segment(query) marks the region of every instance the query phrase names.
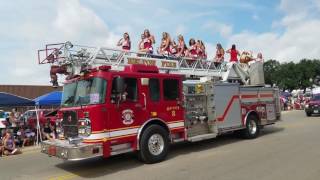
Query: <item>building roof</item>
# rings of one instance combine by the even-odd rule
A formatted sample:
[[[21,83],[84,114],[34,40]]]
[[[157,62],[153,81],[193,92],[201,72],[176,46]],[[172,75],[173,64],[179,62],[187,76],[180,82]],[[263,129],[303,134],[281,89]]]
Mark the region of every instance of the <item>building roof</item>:
[[[16,95],[24,97],[31,99],[33,99],[42,95],[49,93],[53,91],[61,91],[62,89],[62,87],[54,88],[51,86],[32,85],[0,85],[0,92],[5,92]]]

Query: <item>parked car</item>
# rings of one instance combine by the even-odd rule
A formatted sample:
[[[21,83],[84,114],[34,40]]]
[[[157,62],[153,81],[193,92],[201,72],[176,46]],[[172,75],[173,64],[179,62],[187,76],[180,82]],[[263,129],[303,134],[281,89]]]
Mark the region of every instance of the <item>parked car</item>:
[[[55,124],[56,118],[56,110],[42,109],[40,109],[38,110],[39,120],[40,125],[42,125],[49,121],[50,121],[51,124]],[[26,125],[30,126],[33,128],[37,127],[36,126],[37,120],[37,113],[36,110],[28,110],[22,115],[22,119]]]
[[[11,112],[6,112],[2,110],[0,110],[0,130],[7,128],[9,125],[9,120],[8,122],[9,113]]]
[[[0,110],[0,130],[3,129],[7,128],[6,127],[6,115],[4,111]]]
[[[313,95],[311,99],[307,103],[305,106],[305,111],[307,116],[311,116],[313,114],[320,114],[320,94],[316,94],[314,95]]]

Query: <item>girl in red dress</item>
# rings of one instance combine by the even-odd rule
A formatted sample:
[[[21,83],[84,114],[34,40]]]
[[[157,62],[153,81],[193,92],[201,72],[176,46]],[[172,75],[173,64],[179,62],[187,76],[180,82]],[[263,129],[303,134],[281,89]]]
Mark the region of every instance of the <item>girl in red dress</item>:
[[[224,61],[224,56],[225,52],[220,43],[219,42],[216,46],[216,54],[214,59],[215,61],[214,63],[216,66],[220,64]]]
[[[160,47],[158,50],[158,53],[161,55],[170,55],[171,53],[170,45],[172,45],[171,39],[168,33],[167,32],[163,32],[162,37],[162,39]]]
[[[199,40],[198,40],[196,44],[197,44],[197,54],[198,58],[205,59],[207,58],[205,47],[203,41]]]
[[[189,47],[190,45],[189,49],[189,53],[188,56],[192,58],[197,58],[198,55],[197,50],[197,46],[196,42],[192,37],[189,41]]]
[[[144,33],[143,34],[144,37],[143,42],[143,49],[140,50],[140,52],[149,53],[147,54],[152,54],[153,52],[153,46],[151,45],[155,44],[155,39],[153,35],[151,35],[148,29],[145,29]]]
[[[130,51],[131,47],[131,43],[129,34],[126,32],[123,34],[123,38],[122,38],[118,41],[117,46],[121,46],[122,48],[122,50],[126,51]]]
[[[177,52],[176,56],[179,57],[183,57],[187,55],[188,54],[188,50],[184,40],[184,37],[181,35],[179,35],[178,38]]]
[[[232,49],[227,50],[227,53],[231,54],[230,55],[230,62],[238,62],[238,57],[240,54],[238,50],[237,51],[236,46],[234,43],[231,48]]]

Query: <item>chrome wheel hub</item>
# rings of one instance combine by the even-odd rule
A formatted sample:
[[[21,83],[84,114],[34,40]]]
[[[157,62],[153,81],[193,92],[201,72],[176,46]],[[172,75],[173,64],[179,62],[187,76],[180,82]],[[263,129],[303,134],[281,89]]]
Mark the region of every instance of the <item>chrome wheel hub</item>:
[[[257,125],[255,121],[254,120],[250,120],[248,127],[249,129],[249,133],[253,135],[254,134],[257,132]]]
[[[164,141],[163,137],[159,134],[154,134],[149,138],[148,142],[148,146],[149,152],[153,155],[157,156],[157,155],[161,154],[164,148]]]

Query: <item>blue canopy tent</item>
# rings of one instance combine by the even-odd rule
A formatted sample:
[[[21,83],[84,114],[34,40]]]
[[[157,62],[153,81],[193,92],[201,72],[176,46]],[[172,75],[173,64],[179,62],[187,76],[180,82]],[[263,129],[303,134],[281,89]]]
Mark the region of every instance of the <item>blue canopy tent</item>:
[[[51,92],[38,97],[34,99],[36,112],[37,114],[37,126],[38,132],[40,135],[40,141],[42,141],[42,137],[41,135],[39,121],[39,117],[38,112],[39,106],[59,106],[61,103],[62,96],[62,92],[60,91],[53,91],[55,92]],[[38,141],[38,135],[37,137],[37,143]]]
[[[34,99],[35,104],[38,106],[59,106],[61,102],[62,94],[62,92],[60,91],[55,91],[50,93],[49,93],[41,96]]]
[[[19,96],[4,92],[0,92],[0,107],[13,107],[30,106],[34,106],[35,104],[35,102],[33,100]]]

